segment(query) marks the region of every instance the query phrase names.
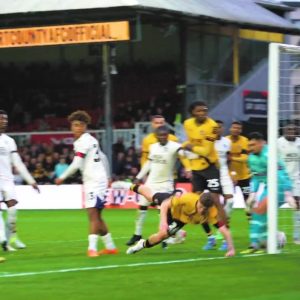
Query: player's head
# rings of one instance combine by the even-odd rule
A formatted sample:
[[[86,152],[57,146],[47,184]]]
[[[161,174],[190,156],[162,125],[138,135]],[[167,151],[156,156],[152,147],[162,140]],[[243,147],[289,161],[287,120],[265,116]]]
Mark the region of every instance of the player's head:
[[[155,129],[155,134],[157,138],[159,143],[162,145],[163,145],[167,144],[168,140],[169,131],[168,127],[164,125],[165,126],[161,126]]]
[[[285,126],[284,126],[283,130],[283,134],[285,138],[289,141],[294,141],[296,139],[297,135],[297,128],[295,124],[294,123],[290,123]]]
[[[224,122],[220,120],[215,120],[216,124],[217,122],[218,127],[217,132],[218,136],[222,136],[224,132]]]
[[[153,115],[151,118],[151,125],[153,130],[155,131],[155,129],[161,126],[165,125],[165,118],[161,115]]]
[[[230,129],[230,134],[233,136],[239,136],[242,132],[243,127],[241,122],[237,121],[233,121],[235,122],[232,122]]]
[[[256,154],[260,153],[262,149],[265,144],[264,136],[259,132],[253,132],[249,134],[249,151],[252,153]]]
[[[68,119],[71,124],[71,129],[75,137],[76,138],[80,137],[86,130],[88,125],[91,123],[91,118],[89,114],[86,111],[80,110],[74,112],[68,116]]]
[[[205,216],[208,212],[209,208],[211,208],[214,204],[213,200],[210,193],[202,193],[199,198],[199,201],[197,203],[197,210],[200,214]]]
[[[190,105],[189,110],[190,114],[195,118],[197,122],[201,123],[205,121],[207,117],[208,111],[208,107],[206,103],[201,101],[196,101]]]
[[[0,110],[0,134],[6,131],[8,123],[8,118],[7,114],[4,110]]]

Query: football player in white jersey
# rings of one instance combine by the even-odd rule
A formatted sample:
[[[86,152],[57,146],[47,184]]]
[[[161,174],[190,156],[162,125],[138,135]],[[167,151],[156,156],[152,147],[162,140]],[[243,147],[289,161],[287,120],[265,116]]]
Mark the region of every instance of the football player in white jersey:
[[[23,249],[27,246],[18,238],[16,229],[17,213],[16,203],[18,203],[17,199],[12,168],[14,166],[26,182],[39,192],[38,186],[36,182],[30,174],[21,159],[17,151],[17,147],[15,141],[10,137],[4,133],[6,130],[8,122],[8,117],[6,112],[0,109],[0,190],[2,198],[1,201],[5,203],[7,207],[7,218],[6,225],[7,233],[5,233],[5,228],[1,210],[0,213],[0,241],[4,251],[14,251],[16,248]]]
[[[215,148],[218,154],[219,160],[220,177],[220,181],[222,188],[222,194],[224,198],[224,208],[229,222],[230,215],[232,210],[234,199],[233,200],[234,190],[234,185],[230,175],[228,164],[228,156],[230,152],[231,146],[231,141],[227,138],[223,136],[224,132],[224,123],[220,120],[215,120],[219,127],[218,130],[218,134],[217,138],[215,142]],[[219,249],[224,251],[227,250],[227,243],[224,239],[223,243]]]
[[[297,135],[297,128],[295,124],[291,123],[285,126],[283,130],[283,135],[278,140],[278,151],[281,158],[284,162],[286,167],[286,170],[292,183],[293,187],[292,195],[296,201],[296,209],[294,213],[294,236],[293,236],[295,244],[300,244],[300,139]]]
[[[224,130],[224,123],[220,120],[215,120],[219,127],[218,130],[219,130],[217,139],[215,142],[215,148],[218,154],[219,159],[220,179],[221,184],[222,188],[222,194],[224,198],[224,202],[225,206],[224,208],[228,218],[232,210],[233,204],[234,185],[232,180],[230,174],[228,166],[228,156],[230,152],[231,146],[231,141],[227,138],[223,136]]]
[[[90,257],[96,257],[105,254],[117,254],[118,250],[113,241],[111,235],[105,222],[102,217],[102,213],[105,203],[104,198],[108,183],[110,171],[107,159],[105,155],[100,149],[98,141],[93,136],[86,132],[88,124],[90,124],[91,118],[87,112],[78,110],[74,112],[68,117],[75,140],[74,143],[74,149],[75,155],[73,160],[66,171],[54,181],[57,185],[62,184],[65,179],[79,170],[81,171],[83,183],[85,202],[90,224],[88,240],[89,241],[87,255]],[[98,251],[98,241],[99,235],[100,235],[105,246],[105,249]]]
[[[150,145],[148,158],[140,171],[136,177],[136,182],[140,182],[148,174],[145,185],[151,189],[153,193],[160,192],[172,194],[175,188],[174,183],[174,171],[177,160],[179,157],[187,172],[191,171],[189,159],[194,159],[198,158],[198,155],[182,149],[180,144],[176,142],[168,140],[169,130],[167,126],[161,126],[155,129],[155,134],[159,142]],[[132,245],[142,238],[142,230],[146,215],[147,210],[144,210],[144,214],[139,213],[136,221],[134,234],[127,244],[128,245]],[[142,196],[139,196],[139,206],[148,208],[150,202]],[[180,242],[184,236],[183,232],[179,232],[178,235],[183,237],[172,240],[171,238],[169,241],[171,243]]]

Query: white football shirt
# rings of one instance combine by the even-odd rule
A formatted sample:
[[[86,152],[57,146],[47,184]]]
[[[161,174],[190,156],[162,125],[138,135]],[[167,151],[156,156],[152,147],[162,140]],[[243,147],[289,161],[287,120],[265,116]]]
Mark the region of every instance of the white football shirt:
[[[221,138],[215,141],[215,148],[217,152],[219,160],[220,170],[220,174],[223,175],[228,175],[229,173],[228,164],[228,160],[227,155],[230,151],[231,147],[231,142],[228,138],[224,137],[221,137]]]
[[[150,170],[148,175],[147,182],[155,183],[172,182],[174,181],[174,170],[175,166],[178,156],[178,152],[181,148],[181,146],[178,142],[168,141],[166,145],[162,145],[159,143],[157,143],[150,145],[148,159],[150,162]]]
[[[74,147],[75,155],[83,158],[83,162],[81,166],[80,170],[82,174],[84,184],[90,184],[102,182],[108,180],[108,176],[103,159],[105,156],[101,150],[98,142],[93,136],[88,133],[84,133],[83,135],[74,142]]]
[[[278,140],[278,150],[280,157],[284,162],[286,167],[287,172],[289,175],[291,179],[293,179],[300,176],[300,139],[298,138],[297,137],[295,141],[289,141],[283,136],[281,136]]]
[[[17,147],[15,142],[12,138],[7,135],[3,133],[0,136],[0,179],[9,180],[13,180],[12,167],[12,158],[11,154],[17,151]]]

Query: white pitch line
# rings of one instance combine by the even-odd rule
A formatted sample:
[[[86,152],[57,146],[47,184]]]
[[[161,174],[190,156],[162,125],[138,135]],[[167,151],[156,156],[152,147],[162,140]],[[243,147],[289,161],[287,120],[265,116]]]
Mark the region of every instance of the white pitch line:
[[[77,240],[52,240],[42,241],[32,242],[26,243],[28,246],[38,244],[53,244],[68,243],[81,242],[85,242],[88,240],[86,239],[79,239]],[[129,237],[114,237],[113,239],[115,240],[126,239]]]
[[[173,264],[194,262],[216,260],[231,259],[224,256],[220,257],[201,258],[197,258],[178,260],[162,261],[152,262],[138,263],[119,265],[113,265],[90,267],[63,269],[34,272],[12,273],[0,273],[0,279],[4,278],[25,277],[30,276],[42,275],[62,273],[79,272],[84,271],[103,270],[107,269],[126,268],[146,266],[161,265]],[[236,258],[240,258],[253,257],[262,256],[268,254],[252,254],[250,255],[237,256]]]

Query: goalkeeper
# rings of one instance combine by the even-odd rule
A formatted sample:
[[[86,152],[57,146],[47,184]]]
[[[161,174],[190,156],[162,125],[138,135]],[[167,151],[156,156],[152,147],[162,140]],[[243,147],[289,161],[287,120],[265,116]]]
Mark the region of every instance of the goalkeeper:
[[[252,174],[250,185],[250,194],[247,200],[247,209],[251,210],[252,214],[252,219],[250,222],[250,247],[247,249],[241,252],[242,254],[261,253],[265,252],[267,233],[267,177],[268,155],[268,148],[261,133],[257,132],[254,132],[249,135],[249,149],[251,153],[248,159],[248,164]],[[291,194],[292,186],[289,178],[285,170],[283,163],[279,161],[278,168],[279,201],[280,205],[286,200],[290,205],[294,206],[295,204],[294,199]]]

